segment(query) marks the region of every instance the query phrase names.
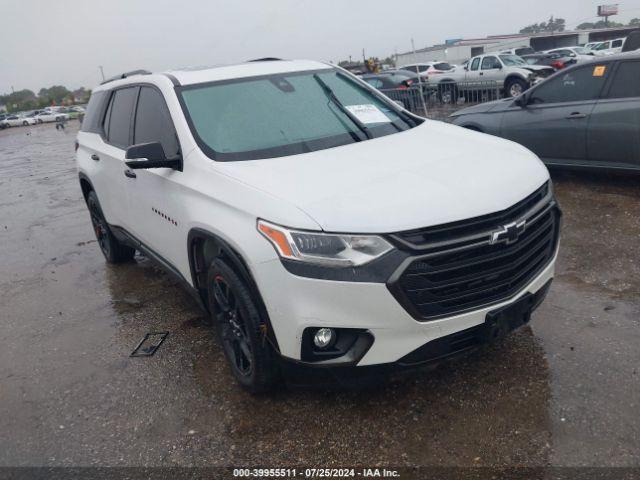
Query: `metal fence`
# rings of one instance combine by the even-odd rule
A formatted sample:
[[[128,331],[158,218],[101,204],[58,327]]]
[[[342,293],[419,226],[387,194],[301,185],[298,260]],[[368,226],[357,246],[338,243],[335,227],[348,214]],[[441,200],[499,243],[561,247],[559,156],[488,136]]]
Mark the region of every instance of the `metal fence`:
[[[402,104],[405,108],[418,115],[433,119],[447,121],[449,116],[454,112],[462,108],[503,98],[504,93],[496,81],[448,83],[435,84],[425,83],[404,89],[384,89],[380,91],[393,100]]]

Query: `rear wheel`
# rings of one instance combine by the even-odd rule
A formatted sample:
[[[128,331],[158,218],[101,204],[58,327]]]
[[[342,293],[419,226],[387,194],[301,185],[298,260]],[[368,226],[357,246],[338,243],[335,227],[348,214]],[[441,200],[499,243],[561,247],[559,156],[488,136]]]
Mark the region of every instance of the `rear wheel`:
[[[233,374],[242,387],[253,393],[267,392],[275,385],[277,378],[277,370],[274,353],[262,329],[264,322],[257,307],[257,303],[245,283],[223,259],[217,258],[211,264],[208,271],[207,291],[213,318],[227,359]]]
[[[458,89],[455,83],[443,83],[438,86],[438,96],[442,104],[453,104],[457,102],[458,96]]]
[[[28,121],[23,121],[22,124],[23,126],[27,126],[29,125]]]
[[[96,195],[94,191],[90,191],[87,197],[87,204],[90,214],[92,223],[96,237],[101,250],[106,260],[110,263],[121,263],[131,261],[135,254],[135,249],[122,244],[115,237],[111,231],[107,222],[104,217]]]

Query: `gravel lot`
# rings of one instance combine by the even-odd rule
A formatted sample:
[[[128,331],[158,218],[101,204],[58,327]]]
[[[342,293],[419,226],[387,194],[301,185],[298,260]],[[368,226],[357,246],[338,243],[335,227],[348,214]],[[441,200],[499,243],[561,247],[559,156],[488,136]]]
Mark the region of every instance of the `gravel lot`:
[[[235,386],[214,335],[199,322],[202,315],[189,295],[142,256],[135,263],[117,267],[106,265],[96,243],[79,187],[72,153],[77,125],[73,121],[63,133],[51,125],[0,130],[0,466],[346,466],[350,465],[529,466],[640,466],[640,176],[553,172],[557,196],[565,214],[558,274],[547,299],[534,316],[532,324],[497,345],[429,372],[417,373],[365,391],[324,391],[285,389],[271,396],[252,397]],[[146,331],[165,330],[172,332],[157,354],[149,358],[128,357]]]

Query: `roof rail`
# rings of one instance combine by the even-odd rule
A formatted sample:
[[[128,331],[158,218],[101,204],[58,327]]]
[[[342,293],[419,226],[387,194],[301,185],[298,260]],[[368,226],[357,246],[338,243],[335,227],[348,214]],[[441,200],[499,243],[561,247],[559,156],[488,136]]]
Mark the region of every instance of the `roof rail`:
[[[274,57],[263,57],[265,58],[261,58],[249,60],[246,62],[252,62],[271,61],[283,61],[283,59]]]
[[[139,70],[134,70],[117,75],[109,78],[101,82],[100,85],[101,85],[117,80],[127,78],[131,76],[138,75],[150,75],[152,72],[142,69],[137,69]]]

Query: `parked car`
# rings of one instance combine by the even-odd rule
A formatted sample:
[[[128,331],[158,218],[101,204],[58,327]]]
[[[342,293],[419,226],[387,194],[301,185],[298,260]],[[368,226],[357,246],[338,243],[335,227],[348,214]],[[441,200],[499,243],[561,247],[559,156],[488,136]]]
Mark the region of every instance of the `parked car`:
[[[70,119],[68,113],[64,113],[60,110],[55,111],[51,111],[47,110],[40,113],[35,117],[37,123],[42,123],[62,121]]]
[[[576,63],[580,63],[592,61],[595,55],[593,51],[582,47],[577,46],[575,47],[567,47],[552,49],[542,53],[554,54],[558,54],[562,56],[567,57],[574,58],[576,61]]]
[[[23,126],[33,125],[37,123],[34,117],[30,117],[23,115],[9,115],[1,122],[4,127]]]
[[[541,65],[553,67],[556,71],[578,63],[575,57],[568,56],[564,56],[558,53],[538,53],[536,54],[526,55],[521,58],[529,65]]]
[[[536,53],[536,52],[532,47],[528,46],[520,46],[522,47],[518,47],[506,50],[499,52],[499,54],[504,55],[515,55],[519,56],[530,55]]]
[[[517,96],[537,82],[555,73],[554,67],[539,65],[529,65],[521,58],[515,55],[502,55],[488,54],[473,57],[463,69],[439,76],[436,80],[444,102],[448,100],[447,95],[451,97],[452,101],[460,95],[464,95],[466,91],[477,87],[478,83],[494,84],[498,90],[504,91],[505,96],[512,97]]]
[[[631,52],[601,59],[591,64],[581,64],[562,71],[516,98],[480,105],[458,111],[452,116],[454,124],[516,141],[533,151],[547,164],[554,165],[640,170],[640,123],[638,119],[640,102],[640,52]]]
[[[625,42],[625,38],[617,38],[619,39],[609,40],[603,42],[592,51],[597,56],[604,56],[616,54],[621,52]]]
[[[640,49],[640,29],[631,32],[627,37],[624,43],[622,48],[622,52],[626,52],[635,51]]]
[[[154,74],[122,74],[94,88],[78,140],[76,157],[80,183],[99,245],[108,262],[131,261],[138,249],[173,273],[211,315],[233,375],[242,386],[254,392],[271,388],[282,371],[303,370],[307,378],[352,367],[362,375],[372,370],[363,367],[401,368],[436,362],[471,349],[527,322],[549,288],[557,255],[559,215],[546,167],[529,151],[510,142],[414,116],[347,71],[322,62],[265,60],[225,67]]]
[[[419,63],[401,66],[400,69],[422,75],[423,79],[427,80],[431,77],[449,73],[455,71],[455,67],[447,62],[433,61],[431,62]]]
[[[366,74],[359,77],[364,81],[373,87],[381,91],[391,99],[402,104],[404,108],[414,111],[420,106],[420,90],[411,87],[419,86],[420,76],[407,70],[389,70],[378,74]]]
[[[585,49],[593,51],[597,47],[603,42],[591,42],[584,45],[584,47]]]

